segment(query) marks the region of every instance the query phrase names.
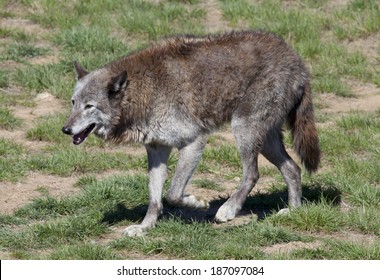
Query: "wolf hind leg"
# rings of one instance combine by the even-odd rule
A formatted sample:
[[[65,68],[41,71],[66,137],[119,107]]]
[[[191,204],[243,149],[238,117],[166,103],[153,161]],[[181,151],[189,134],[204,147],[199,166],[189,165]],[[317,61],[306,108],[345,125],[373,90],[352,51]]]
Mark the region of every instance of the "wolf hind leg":
[[[283,143],[283,138],[280,129],[276,130],[278,131],[273,130],[268,136],[264,144],[263,148],[261,152],[265,158],[266,158],[273,164],[278,168],[282,175],[288,188],[288,203],[289,207],[297,207],[301,205],[302,190],[301,185],[301,171],[299,167],[289,155],[286,150]],[[286,213],[289,209],[282,209],[278,214]]]
[[[141,224],[128,226],[124,231],[124,234],[128,236],[141,236],[145,234],[149,229],[154,227],[157,220],[159,216],[162,212],[162,194],[164,183],[166,179],[167,173],[167,163],[171,150],[171,148],[164,146],[153,146],[147,145],[146,147],[148,158],[149,180],[149,204],[147,212]]]
[[[196,209],[206,209],[209,207],[209,203],[202,199],[198,198],[193,195],[185,194],[184,192],[186,186],[194,172],[195,169],[201,157],[203,151],[207,142],[207,135],[200,135],[195,141],[179,150],[179,158],[174,176],[172,180],[172,183],[167,195],[167,202],[172,205],[179,206]]]
[[[236,119],[232,121],[232,127],[241,158],[243,170],[243,177],[239,189],[233,193],[229,199],[220,207],[216,214],[215,218],[217,222],[225,222],[234,218],[240,211],[248,195],[255,185],[259,178],[258,165],[258,156],[261,144],[261,135],[257,129],[252,129],[254,126],[249,119]]]

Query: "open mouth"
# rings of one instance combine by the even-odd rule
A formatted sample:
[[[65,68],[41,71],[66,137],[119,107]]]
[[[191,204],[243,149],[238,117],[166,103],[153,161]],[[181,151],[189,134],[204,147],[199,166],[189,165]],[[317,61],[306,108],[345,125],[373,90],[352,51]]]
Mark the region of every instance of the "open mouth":
[[[95,124],[94,123],[90,125],[85,129],[79,133],[74,135],[73,138],[73,144],[78,145],[82,143],[88,136],[93,130],[95,128]]]

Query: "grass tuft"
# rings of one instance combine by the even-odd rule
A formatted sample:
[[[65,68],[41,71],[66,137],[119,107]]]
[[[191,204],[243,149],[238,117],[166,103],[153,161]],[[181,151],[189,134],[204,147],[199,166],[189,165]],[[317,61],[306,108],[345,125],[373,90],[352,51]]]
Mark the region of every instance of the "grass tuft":
[[[27,170],[26,165],[24,161],[24,157],[26,152],[26,150],[22,145],[0,138],[0,181],[8,181],[15,182],[24,176]]]
[[[90,172],[98,172],[116,168],[123,169],[128,169],[128,165],[132,158],[122,153],[107,153],[103,152],[93,153],[87,151],[79,147],[76,149],[64,146],[60,146],[58,147],[53,147],[51,154],[38,154],[29,159],[27,163],[31,170],[47,172],[48,173],[63,176],[69,176],[74,173],[84,174]]]
[[[34,46],[29,43],[25,43],[23,44],[19,43],[15,43],[8,46],[8,48],[2,56],[0,56],[0,60],[13,60],[17,62],[25,62],[25,59],[28,59],[44,55],[48,52],[48,49]]]
[[[205,179],[196,179],[198,180],[193,180],[192,183],[193,184],[200,188],[214,190],[218,191],[222,191],[223,189],[223,187],[219,184],[211,180]]]
[[[0,70],[0,88],[4,88],[8,87],[9,83],[9,72],[7,70],[1,69]]]
[[[6,108],[0,108],[0,128],[4,129],[9,130],[13,129],[21,125],[21,120],[17,119],[13,114],[12,111]]]
[[[321,231],[326,232],[332,232],[340,230],[344,223],[342,219],[342,214],[337,207],[331,206],[333,205],[327,203],[323,198],[320,203],[308,203],[298,208],[291,210],[290,214],[280,215],[273,215],[268,218],[275,225],[281,225],[289,227],[295,229],[306,231],[319,232]]]
[[[181,30],[184,33],[193,33],[198,34],[203,32],[202,26],[196,23],[200,20],[205,17],[205,12],[200,9],[195,9],[189,10],[182,3],[162,2],[158,4],[146,1],[128,0],[126,5],[123,5],[123,15],[119,21],[122,27],[129,33],[147,36],[149,40],[155,40],[161,37],[177,33]]]

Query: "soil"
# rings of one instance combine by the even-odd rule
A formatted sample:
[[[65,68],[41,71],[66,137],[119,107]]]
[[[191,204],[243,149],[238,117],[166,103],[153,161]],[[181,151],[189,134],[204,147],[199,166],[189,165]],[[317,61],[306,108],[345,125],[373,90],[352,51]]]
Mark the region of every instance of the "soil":
[[[73,176],[64,178],[35,172],[31,172],[21,181],[16,183],[0,182],[0,214],[9,214],[21,206],[29,202],[34,198],[42,195],[45,191],[54,196],[63,196],[72,195],[80,190],[73,185],[79,177]],[[50,144],[46,142],[31,141],[26,138],[26,131],[33,126],[36,118],[63,111],[64,103],[47,91],[36,96],[34,100],[36,106],[32,107],[15,106],[11,108],[15,116],[23,121],[22,127],[10,131],[0,130],[0,136],[22,144],[32,151],[39,151]],[[339,114],[354,111],[374,111],[380,109],[380,89],[372,84],[363,84],[350,80],[349,84],[356,98],[345,98],[330,94],[324,94],[322,98],[323,105],[322,114]],[[223,18],[217,2],[214,0],[205,2],[203,6],[207,11],[206,26],[207,32],[216,32],[230,30],[230,26]],[[380,38],[380,32],[367,38],[362,38],[346,43],[350,51],[361,50],[366,50],[365,54],[371,60],[378,61],[378,54]],[[0,27],[13,28],[27,32],[34,33],[47,34],[48,31],[28,20],[7,18],[0,20]],[[201,189],[191,185],[188,191],[211,200],[230,195],[238,184],[240,178],[235,178],[224,184],[224,192]],[[295,242],[270,246],[265,249],[265,253],[280,252],[288,252],[295,249],[304,248],[314,248],[321,245],[320,240],[311,243]],[[252,214],[246,213],[232,222],[224,225],[214,225],[217,226],[229,226],[247,223],[252,220]],[[30,61],[31,63],[42,64],[51,63],[57,61],[57,57],[48,53],[47,55]],[[255,191],[265,189],[272,180],[265,177],[260,179]],[[230,131],[226,130],[217,134],[227,141],[233,143],[234,139]],[[142,150],[127,146],[124,151],[131,154],[141,154]],[[332,8],[345,5],[348,1],[342,0],[340,1],[329,1]],[[271,165],[266,159],[260,156],[259,161],[259,166],[267,166]],[[360,240],[364,236],[357,234],[346,235]],[[118,236],[121,229],[117,228],[113,234]],[[292,157],[297,158],[292,150],[288,150]],[[98,176],[109,176],[109,172]],[[113,237],[106,236],[103,241]],[[332,238],[342,238],[342,236],[335,236]],[[112,147],[104,149],[116,149]]]
[[[346,113],[352,111],[358,111],[369,112],[378,110],[380,107],[380,89],[374,85],[370,84],[361,84],[357,83],[351,85],[352,92],[354,93],[355,97],[351,98],[346,97],[342,97],[331,94],[324,94],[322,97],[324,101],[324,105],[327,107],[322,110],[326,113]]]

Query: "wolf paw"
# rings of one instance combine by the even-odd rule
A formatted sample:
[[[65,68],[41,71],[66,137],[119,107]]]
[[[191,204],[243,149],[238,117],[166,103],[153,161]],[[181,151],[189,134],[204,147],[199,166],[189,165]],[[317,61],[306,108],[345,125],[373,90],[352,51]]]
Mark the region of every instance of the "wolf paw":
[[[183,202],[182,202],[185,207],[187,207],[195,209],[208,209],[209,207],[210,206],[208,201],[201,199],[199,199],[193,195],[187,195],[183,197]]]
[[[147,232],[148,229],[146,227],[139,225],[131,225],[124,229],[123,234],[130,237],[135,237],[144,236]]]
[[[230,206],[230,205],[226,203],[222,205],[217,212],[215,218],[217,222],[221,223],[226,222],[235,218],[240,209],[235,206]]]
[[[289,208],[284,208],[280,210],[279,211],[277,214],[278,215],[285,215],[289,214],[290,210]]]

